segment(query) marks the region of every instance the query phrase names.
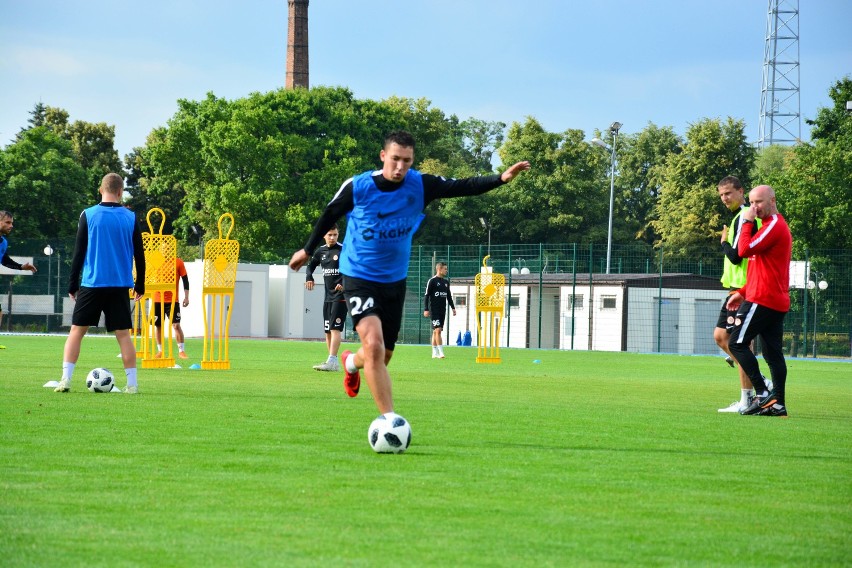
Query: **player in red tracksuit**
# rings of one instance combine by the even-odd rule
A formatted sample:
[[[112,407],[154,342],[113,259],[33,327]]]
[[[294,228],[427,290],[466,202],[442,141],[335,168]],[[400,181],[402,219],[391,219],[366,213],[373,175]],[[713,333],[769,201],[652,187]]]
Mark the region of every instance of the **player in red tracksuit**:
[[[732,353],[751,380],[757,395],[753,403],[740,413],[744,415],[787,416],[785,393],[787,369],[782,349],[783,321],[790,307],[789,288],[789,269],[792,245],[790,229],[782,216],[778,213],[774,191],[769,185],[755,187],[748,196],[752,206],[743,213],[744,224],[738,245],[739,256],[749,259],[746,286],[731,295],[728,306],[731,310],[739,303],[729,345]],[[764,358],[769,366],[774,387],[772,391],[768,391],[755,356],[748,346],[757,335],[761,336]],[[761,229],[755,230],[755,216],[762,220]]]

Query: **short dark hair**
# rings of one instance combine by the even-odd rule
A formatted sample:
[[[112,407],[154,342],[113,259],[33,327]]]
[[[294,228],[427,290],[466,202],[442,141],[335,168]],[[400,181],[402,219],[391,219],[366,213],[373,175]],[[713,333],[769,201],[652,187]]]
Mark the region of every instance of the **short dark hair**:
[[[403,147],[408,147],[415,148],[415,140],[412,134],[403,130],[397,130],[388,134],[385,138],[383,147],[387,148],[390,144],[395,143]]]
[[[113,195],[118,195],[124,190],[124,181],[122,177],[116,173],[107,173],[102,179],[100,188],[104,191]]]
[[[742,190],[743,186],[740,180],[735,176],[729,175],[722,178],[717,185],[718,187],[722,187],[730,185],[738,190]]]
[[[8,218],[12,218],[13,220],[13,216],[12,213],[6,210],[0,210],[0,220]]]

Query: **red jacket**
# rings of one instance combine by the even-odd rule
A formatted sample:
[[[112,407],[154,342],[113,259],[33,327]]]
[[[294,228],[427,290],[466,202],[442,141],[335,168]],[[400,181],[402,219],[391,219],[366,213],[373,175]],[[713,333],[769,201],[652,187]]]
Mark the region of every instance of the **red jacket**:
[[[744,225],[738,244],[738,252],[741,257],[749,258],[746,286],[739,291],[747,301],[781,312],[788,312],[790,307],[789,286],[789,272],[791,256],[792,240],[790,229],[782,216],[776,213],[762,220],[762,227],[755,232],[754,222]]]

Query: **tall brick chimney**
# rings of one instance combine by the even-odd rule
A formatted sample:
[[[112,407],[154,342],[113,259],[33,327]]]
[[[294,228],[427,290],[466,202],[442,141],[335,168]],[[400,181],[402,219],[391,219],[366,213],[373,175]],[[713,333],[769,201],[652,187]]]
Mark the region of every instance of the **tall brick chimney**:
[[[286,76],[285,89],[302,88],[309,88],[308,26],[308,8],[309,0],[288,0],[288,39],[286,57]]]

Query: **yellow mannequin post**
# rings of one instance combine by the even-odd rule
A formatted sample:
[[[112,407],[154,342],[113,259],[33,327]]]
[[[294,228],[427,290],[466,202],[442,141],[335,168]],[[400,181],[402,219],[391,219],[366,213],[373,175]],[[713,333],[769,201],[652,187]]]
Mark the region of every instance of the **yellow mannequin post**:
[[[205,242],[204,259],[204,277],[202,295],[202,302],[205,324],[202,369],[230,369],[229,348],[229,333],[230,319],[233,307],[235,282],[239,255],[239,242],[229,238],[234,226],[234,216],[226,212],[218,220],[219,238]],[[230,219],[230,227],[224,238],[222,238],[222,223],[225,218]]]
[[[501,274],[493,274],[487,264],[490,254],[483,258],[483,269],[475,278],[476,305],[477,341],[477,363],[501,363],[499,349],[499,337],[505,302],[505,276]]]
[[[165,224],[165,214],[160,208],[152,208],[147,215],[147,220],[150,231],[142,234],[146,263],[146,273],[145,294],[138,304],[144,322],[142,364],[142,368],[166,368],[175,366],[173,346],[173,333],[172,326],[165,323],[164,294],[169,291],[172,295],[170,314],[174,314],[174,306],[177,296],[175,292],[176,278],[175,262],[176,252],[176,238],[172,235],[163,235],[162,231]],[[154,332],[155,306],[156,299],[163,303],[160,320],[163,344],[163,353],[161,358],[156,358],[156,337]],[[155,234],[151,221],[151,215],[156,212],[161,216],[159,232]]]

